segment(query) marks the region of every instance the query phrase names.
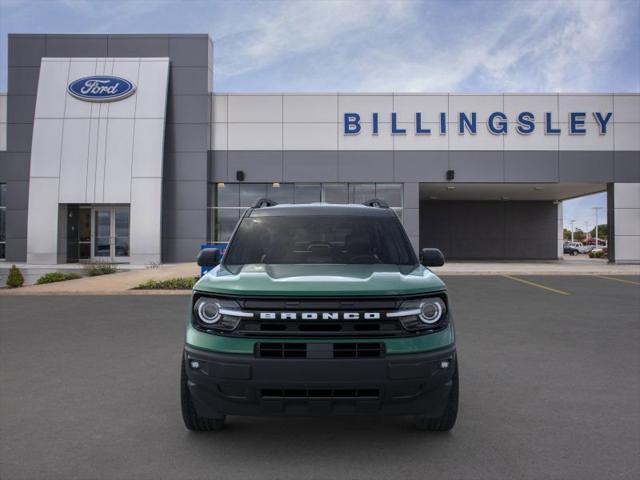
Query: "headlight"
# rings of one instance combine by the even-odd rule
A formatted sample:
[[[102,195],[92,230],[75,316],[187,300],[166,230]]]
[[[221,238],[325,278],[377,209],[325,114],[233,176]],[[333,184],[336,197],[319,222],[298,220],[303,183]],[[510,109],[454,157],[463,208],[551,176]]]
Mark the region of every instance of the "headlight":
[[[238,303],[229,299],[222,299],[205,296],[201,296],[196,298],[193,308],[194,325],[203,329],[208,330],[231,331],[237,328],[243,318],[252,318],[254,313],[242,311]]]
[[[445,300],[441,297],[429,297],[431,298],[415,299],[404,301],[399,310],[395,312],[391,312],[387,314],[387,318],[397,318],[406,330],[414,331],[438,328],[442,327],[446,323],[447,317],[447,310]]]
[[[214,324],[218,322],[221,318],[220,310],[221,308],[220,304],[213,299],[202,297],[195,303],[194,310],[199,320],[208,325]]]
[[[438,322],[442,317],[446,309],[443,301],[439,298],[432,298],[424,301],[420,306],[420,312],[419,317],[421,321],[428,325],[432,325]]]

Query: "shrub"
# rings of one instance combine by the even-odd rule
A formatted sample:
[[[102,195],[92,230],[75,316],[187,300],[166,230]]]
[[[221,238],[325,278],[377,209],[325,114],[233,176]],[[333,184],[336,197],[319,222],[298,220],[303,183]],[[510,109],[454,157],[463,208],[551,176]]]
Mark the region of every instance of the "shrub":
[[[599,250],[593,251],[593,250],[589,252],[589,257],[592,258],[602,258],[606,256],[605,252],[603,250]]]
[[[95,263],[97,264],[92,264],[85,267],[85,272],[87,276],[97,276],[116,273],[118,270],[114,265],[107,263]]]
[[[134,289],[143,290],[163,289],[166,290],[188,290],[192,289],[198,279],[197,277],[180,277],[164,280],[149,280],[135,287]]]
[[[13,288],[21,287],[24,283],[24,278],[21,272],[14,263],[9,271],[9,273],[6,282],[6,286]]]
[[[45,284],[63,281],[77,279],[81,278],[81,275],[74,273],[54,272],[50,272],[41,276],[36,282],[36,284]]]

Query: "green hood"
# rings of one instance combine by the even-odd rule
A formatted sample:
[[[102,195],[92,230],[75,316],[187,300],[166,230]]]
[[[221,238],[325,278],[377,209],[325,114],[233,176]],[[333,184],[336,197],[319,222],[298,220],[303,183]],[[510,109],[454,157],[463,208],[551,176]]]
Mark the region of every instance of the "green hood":
[[[223,266],[216,267],[198,281],[193,290],[204,292],[231,295],[273,296],[277,295],[288,296],[370,296],[418,294],[444,290],[446,288],[443,282],[427,268],[420,266],[415,268],[402,266],[371,264],[343,265],[280,265],[250,264],[244,266],[235,274]]]

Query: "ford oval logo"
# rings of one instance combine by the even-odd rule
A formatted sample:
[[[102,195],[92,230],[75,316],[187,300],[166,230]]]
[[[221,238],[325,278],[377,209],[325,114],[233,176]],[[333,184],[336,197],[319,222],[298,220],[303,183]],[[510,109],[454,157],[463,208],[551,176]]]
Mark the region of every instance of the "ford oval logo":
[[[121,77],[109,76],[92,76],[80,78],[67,85],[69,94],[81,100],[95,102],[104,102],[120,100],[133,94],[136,88],[133,83]]]

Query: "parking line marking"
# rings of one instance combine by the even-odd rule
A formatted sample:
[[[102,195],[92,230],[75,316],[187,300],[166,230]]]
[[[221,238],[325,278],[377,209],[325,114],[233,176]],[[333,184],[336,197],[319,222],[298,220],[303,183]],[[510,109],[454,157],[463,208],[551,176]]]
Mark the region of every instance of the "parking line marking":
[[[571,294],[570,293],[560,290],[549,287],[530,281],[519,278],[509,275],[502,275],[509,279],[523,283],[532,286],[539,288],[558,294],[567,296]]]
[[[595,277],[600,278],[616,281],[629,284],[636,285],[640,286],[640,282],[639,282],[612,277],[601,275],[594,275]]]

